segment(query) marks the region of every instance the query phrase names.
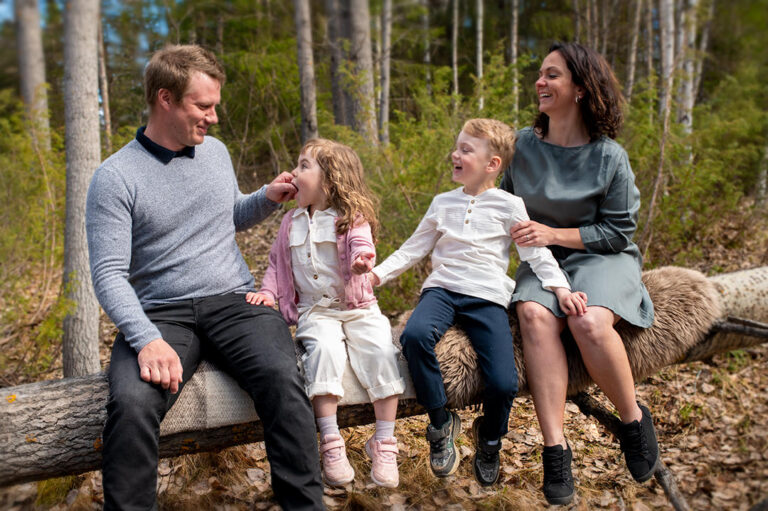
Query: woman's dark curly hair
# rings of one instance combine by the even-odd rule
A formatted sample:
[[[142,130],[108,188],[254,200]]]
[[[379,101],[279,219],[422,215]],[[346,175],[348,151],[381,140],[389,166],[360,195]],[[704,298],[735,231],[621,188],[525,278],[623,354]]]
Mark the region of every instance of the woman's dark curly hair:
[[[572,80],[574,84],[583,88],[584,93],[579,102],[583,120],[588,131],[591,141],[595,141],[603,135],[615,140],[623,122],[622,108],[625,101],[618,82],[610,66],[602,55],[592,49],[577,43],[564,43],[556,42],[550,47],[549,52],[558,51],[563,57],[572,76]],[[534,130],[544,137],[548,131],[549,117],[544,113],[539,113],[534,123]]]

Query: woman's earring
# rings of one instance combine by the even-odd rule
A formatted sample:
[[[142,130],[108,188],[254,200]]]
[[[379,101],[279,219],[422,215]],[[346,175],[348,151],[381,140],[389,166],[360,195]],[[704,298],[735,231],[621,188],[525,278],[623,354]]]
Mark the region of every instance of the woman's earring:
[[[577,95],[575,98],[575,103],[577,103],[578,104],[581,98],[579,98],[581,97]]]

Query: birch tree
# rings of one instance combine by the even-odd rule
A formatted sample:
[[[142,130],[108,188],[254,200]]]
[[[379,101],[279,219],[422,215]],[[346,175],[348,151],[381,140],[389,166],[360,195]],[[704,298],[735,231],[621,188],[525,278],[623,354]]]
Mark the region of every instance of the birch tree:
[[[420,0],[422,9],[421,19],[422,23],[424,51],[423,62],[425,66],[425,79],[427,94],[432,95],[431,59],[430,48],[430,21],[428,0]]]
[[[369,141],[374,142],[378,141],[376,118],[372,51],[371,46],[371,21],[368,0],[344,0],[348,3],[350,15],[350,49],[348,58],[353,70],[353,79],[351,85],[353,89],[349,92],[352,127]]]
[[[478,109],[482,111],[484,107],[483,82],[483,37],[484,7],[483,0],[476,0],[477,17],[476,24],[476,64],[478,84],[480,91],[478,102]]]
[[[15,0],[15,10],[17,42],[19,61],[20,86],[21,93],[30,121],[33,132],[33,138],[44,150],[49,150],[51,146],[49,128],[48,105],[45,66],[38,0]]]
[[[679,109],[678,121],[682,124],[683,130],[685,134],[690,134],[692,130],[692,116],[695,99],[694,95],[695,83],[696,39],[696,20],[698,5],[698,0],[685,0],[685,8],[683,16],[683,24],[680,28],[679,31],[684,33],[684,40],[682,64],[683,73],[681,81],[681,99]]]
[[[518,44],[519,4],[519,0],[511,0],[511,17],[510,40],[510,59],[512,70],[513,119],[517,129],[519,110],[519,78],[518,55]],[[578,20],[578,11],[575,16]],[[576,31],[579,31],[577,23]],[[576,0],[574,3],[577,6]]]
[[[100,162],[97,28],[99,24],[99,0],[70,0],[65,10],[64,56],[65,128],[66,150],[66,217],[64,263],[64,288],[75,304],[73,310],[64,319],[63,352],[63,370],[65,376],[78,376],[100,371],[98,345],[99,307],[94,293],[90,275],[85,227],[85,204],[88,187],[92,176]]]
[[[383,145],[389,144],[389,105],[390,71],[391,35],[392,19],[392,0],[383,0],[381,18],[381,73],[379,123],[379,139]]]
[[[671,94],[675,55],[674,54],[674,37],[675,33],[674,16],[674,0],[659,0],[660,43],[661,57],[661,76],[659,105],[660,111],[660,115],[664,116],[664,110],[668,104],[667,95]]]
[[[318,136],[316,105],[316,95],[314,65],[312,46],[312,39],[310,9],[309,0],[294,0],[294,18],[296,30],[298,67],[300,80],[301,112],[301,130],[302,144],[309,140]]]

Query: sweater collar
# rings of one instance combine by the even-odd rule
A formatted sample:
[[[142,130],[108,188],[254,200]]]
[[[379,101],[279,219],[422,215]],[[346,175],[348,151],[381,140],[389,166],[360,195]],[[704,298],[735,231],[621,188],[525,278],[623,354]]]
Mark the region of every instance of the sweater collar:
[[[195,146],[186,146],[180,151],[173,151],[162,146],[156,143],[146,136],[144,132],[147,126],[142,126],[137,130],[136,139],[146,150],[162,163],[166,165],[171,162],[174,158],[185,156],[193,159],[195,155]]]

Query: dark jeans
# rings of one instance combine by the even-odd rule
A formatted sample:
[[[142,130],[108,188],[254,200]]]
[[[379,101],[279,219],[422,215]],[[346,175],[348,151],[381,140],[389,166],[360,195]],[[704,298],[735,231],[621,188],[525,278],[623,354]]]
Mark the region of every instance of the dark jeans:
[[[485,417],[481,434],[488,440],[496,439],[508,432],[508,418],[512,403],[518,389],[518,379],[514,356],[514,344],[507,313],[504,307],[489,301],[435,287],[425,289],[400,338],[404,354],[407,360],[419,403],[429,410],[444,406],[447,401],[441,372],[435,352],[435,347],[449,327],[456,323],[463,328],[477,354],[478,362],[485,384],[483,407]]]
[[[251,396],[264,429],[265,444],[271,468],[272,486],[276,499],[284,509],[323,509],[321,484],[313,413],[300,378],[290,333],[282,317],[271,308],[247,304],[242,293],[187,300],[155,307],[147,311],[148,318],[159,328],[163,338],[179,355],[183,368],[183,383],[191,378],[203,354],[210,350],[220,364]],[[104,431],[103,470],[105,509],[155,510],[158,458],[159,424],[179,394],[173,395],[159,386],[141,380],[136,353],[119,333],[115,341],[108,373],[110,392]]]

